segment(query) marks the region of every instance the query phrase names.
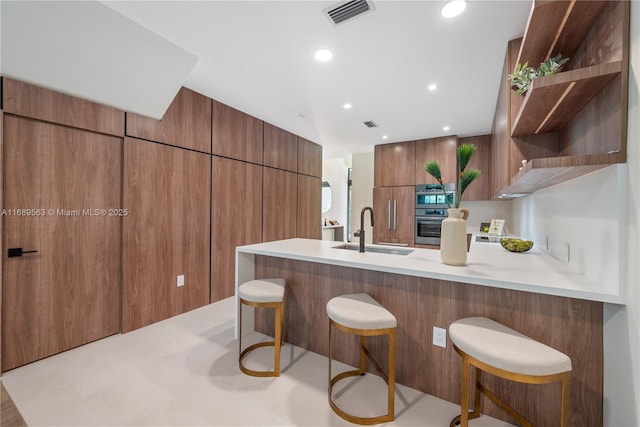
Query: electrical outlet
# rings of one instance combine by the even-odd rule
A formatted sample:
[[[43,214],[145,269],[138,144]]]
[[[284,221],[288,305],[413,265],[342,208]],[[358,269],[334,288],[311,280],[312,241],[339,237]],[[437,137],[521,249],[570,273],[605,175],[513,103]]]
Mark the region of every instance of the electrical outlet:
[[[441,347],[446,348],[446,329],[441,328],[434,326],[433,329],[433,345]]]
[[[184,286],[184,275],[178,275],[177,278],[177,287],[181,287]]]

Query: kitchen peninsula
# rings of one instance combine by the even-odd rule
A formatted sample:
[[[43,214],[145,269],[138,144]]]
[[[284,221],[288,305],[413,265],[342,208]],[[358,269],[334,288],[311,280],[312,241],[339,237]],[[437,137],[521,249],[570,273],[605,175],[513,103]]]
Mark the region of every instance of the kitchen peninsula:
[[[498,244],[472,242],[466,266],[455,267],[442,264],[438,250],[412,248],[408,255],[398,255],[337,249],[338,242],[298,239],[291,239],[238,247],[236,251],[236,284],[255,278],[282,277],[287,280],[284,341],[327,356],[328,326],[325,305],[330,298],[344,293],[368,292],[398,318],[397,354],[397,382],[459,404],[460,376],[460,360],[449,342],[446,349],[431,345],[433,326],[446,328],[457,319],[470,316],[487,316],[563,352],[572,359],[571,419],[583,425],[601,425],[603,416],[602,389],[602,302],[624,303],[618,283],[593,283],[580,274],[570,272],[566,266],[535,247],[530,252],[522,254],[509,253]],[[488,378],[487,385],[500,395],[509,397],[509,402],[540,425],[550,425],[559,417],[555,411],[561,390],[553,384],[533,387]],[[336,345],[341,351],[336,358],[351,365],[357,365],[357,346],[347,344],[347,337],[337,336]],[[272,330],[271,316],[256,312],[255,329],[265,333]],[[373,352],[384,365],[384,342],[373,342]],[[504,419],[504,414],[485,401],[482,412]]]

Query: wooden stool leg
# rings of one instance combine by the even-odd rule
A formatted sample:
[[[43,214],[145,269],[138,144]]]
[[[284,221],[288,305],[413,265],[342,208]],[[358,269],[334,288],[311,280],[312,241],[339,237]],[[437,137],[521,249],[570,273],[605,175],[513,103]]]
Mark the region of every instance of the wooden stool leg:
[[[283,311],[283,304],[281,303],[275,310],[274,340],[274,375],[279,377],[280,371],[280,358],[282,338]]]
[[[360,374],[364,376],[366,369],[366,356],[365,352],[366,344],[366,337],[364,336],[360,336],[360,359],[359,366]]]
[[[329,333],[328,356],[328,394],[329,402],[332,403],[331,393],[332,389],[332,383],[331,385],[332,377],[332,328],[333,330],[331,319],[329,322]]]
[[[480,414],[480,403],[481,387],[482,372],[479,368],[474,366],[475,373],[476,379],[475,378],[474,405],[473,412],[469,414],[469,419],[479,418]]]
[[[388,415],[394,419],[395,411],[395,346],[395,342],[396,334],[394,329],[389,335],[389,354],[388,379]]]
[[[568,427],[569,423],[569,402],[570,380],[570,375],[567,373],[562,380],[561,403],[561,427]]]
[[[465,358],[463,358],[461,381],[461,410],[460,427],[468,427],[469,414],[470,380],[470,365],[469,361]]]

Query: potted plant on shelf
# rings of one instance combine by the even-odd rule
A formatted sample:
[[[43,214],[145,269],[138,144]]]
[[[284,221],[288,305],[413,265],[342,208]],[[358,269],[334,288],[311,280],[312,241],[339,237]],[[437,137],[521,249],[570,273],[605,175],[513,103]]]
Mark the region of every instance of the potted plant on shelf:
[[[477,147],[472,144],[461,144],[456,149],[458,169],[456,175],[454,205],[453,209],[447,197],[448,217],[442,222],[441,231],[441,241],[440,248],[442,261],[446,264],[453,265],[465,265],[467,256],[467,244],[466,221],[468,214],[468,210],[463,208],[459,208],[463,193],[472,182],[481,175],[481,171],[474,168],[467,169],[468,164]],[[435,178],[440,185],[446,197],[446,194],[439,163],[436,159],[426,162],[424,166],[425,171]]]
[[[530,67],[527,62],[517,65],[513,73],[509,74],[508,77],[511,83],[512,87],[516,94],[525,94],[528,90],[532,81],[536,78],[554,74],[560,72],[563,66],[570,58],[562,58],[561,54],[558,55],[540,64],[539,68]]]

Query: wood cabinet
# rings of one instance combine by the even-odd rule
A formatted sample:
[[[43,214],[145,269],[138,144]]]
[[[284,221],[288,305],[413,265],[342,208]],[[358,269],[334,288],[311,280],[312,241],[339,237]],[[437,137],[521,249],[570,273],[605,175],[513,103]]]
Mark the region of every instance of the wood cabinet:
[[[298,181],[297,192],[297,232],[296,237],[314,239],[322,239],[322,217],[321,210],[322,196],[321,191],[322,185],[321,178],[299,174],[297,176]]]
[[[458,137],[454,135],[449,136],[419,140],[415,142],[415,176],[414,181],[415,185],[437,183],[435,179],[424,170],[424,166],[428,161],[435,160],[439,162],[443,180],[446,183],[456,183],[457,159],[456,148],[458,144]]]
[[[258,164],[262,164],[263,160],[263,122],[256,118],[219,102],[213,100],[212,145],[212,154]]]
[[[209,303],[210,281],[211,155],[131,138],[125,138],[123,206],[129,213],[123,220],[123,244],[122,331],[127,332],[199,307]],[[177,287],[178,275],[184,275],[184,286]]]
[[[21,116],[97,132],[119,136],[124,136],[125,115],[123,111],[33,85],[8,78],[3,76],[1,93],[3,97],[2,104],[5,112]]]
[[[212,104],[211,99],[183,87],[178,93],[160,121],[131,113],[127,113],[126,120],[126,135],[129,136],[208,153],[211,153],[211,112]]]
[[[415,223],[415,186],[402,186],[400,187],[377,187],[373,189],[373,206],[374,212],[373,243],[377,243],[381,244],[388,243],[398,244],[414,246]]]
[[[297,172],[298,162],[298,136],[265,122],[264,125],[264,150],[263,165],[293,172]]]
[[[220,157],[213,155],[212,166],[212,182],[211,221],[212,225],[211,242],[211,303],[233,295],[235,291],[235,247],[243,245],[258,243],[262,241],[262,167],[254,164]]]
[[[298,137],[298,162],[297,169],[298,173],[318,177],[322,177],[322,146],[319,145],[305,139]]]
[[[296,237],[297,221],[297,174],[295,173],[263,166],[263,216],[262,220],[263,228],[263,242],[292,238]]]
[[[626,162],[626,142],[628,81],[629,1],[559,2],[534,2],[524,39],[509,42],[492,133],[492,193],[494,197],[511,197],[532,192],[612,164]],[[507,75],[520,63],[537,64],[558,53],[570,58],[563,72],[535,79],[525,96],[519,96],[510,90]]]
[[[375,166],[374,175],[374,187],[380,187],[411,185],[415,185],[415,164],[416,146],[414,141],[398,143],[375,145],[374,162]]]
[[[472,183],[467,188],[462,196],[464,201],[479,201],[492,200],[490,184],[491,178],[491,135],[482,135],[478,136],[468,137],[459,139],[459,144],[472,144],[476,146],[476,150],[473,155],[467,167],[477,169],[481,171],[481,175]]]

